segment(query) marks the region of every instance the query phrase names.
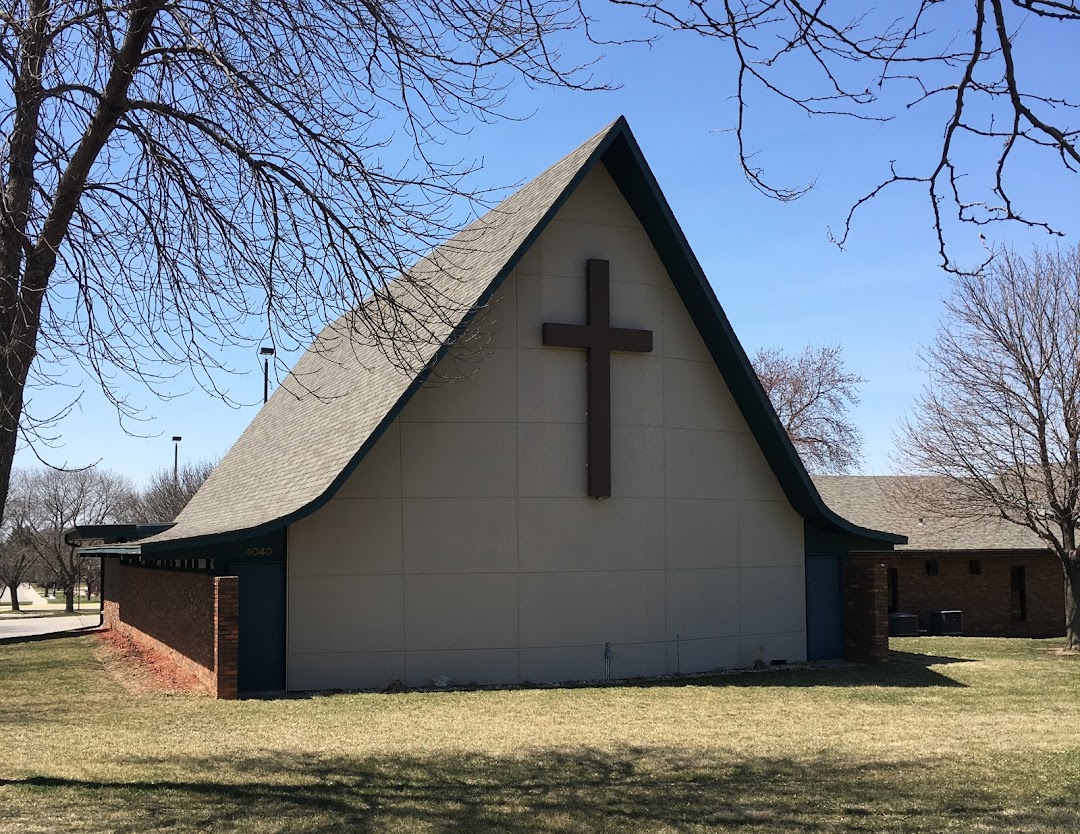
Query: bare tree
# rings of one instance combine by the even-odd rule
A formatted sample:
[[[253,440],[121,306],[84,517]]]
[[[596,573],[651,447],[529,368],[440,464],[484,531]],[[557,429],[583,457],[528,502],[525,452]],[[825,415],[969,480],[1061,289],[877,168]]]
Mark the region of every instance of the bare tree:
[[[925,356],[930,381],[901,434],[901,462],[913,472],[938,476],[937,511],[946,517],[1003,519],[1034,531],[1061,560],[1064,578],[1067,648],[1080,650],[1080,555],[1077,548],[1077,527],[1080,516],[1080,247],[1067,250],[1035,250],[1027,257],[1001,250],[984,275],[958,276],[947,306],[949,316]]]
[[[80,559],[80,580],[85,583],[86,597],[88,601],[96,594],[100,597],[101,587],[101,558],[90,558],[86,559]]]
[[[134,491],[126,478],[106,471],[91,469],[71,471],[43,469],[35,471],[20,473],[13,483],[13,487],[26,492],[17,496],[20,502],[25,501],[29,509],[24,526],[29,535],[28,539],[41,562],[54,576],[59,587],[64,588],[67,611],[74,611],[74,595],[83,571],[82,561],[74,548],[64,541],[64,532],[74,526],[113,523],[130,521],[134,506]]]
[[[152,474],[147,484],[138,495],[136,515],[139,521],[171,521],[176,518],[217,465],[217,461],[198,461],[183,464],[174,472],[173,468],[165,467]]]
[[[857,387],[866,380],[845,369],[841,348],[837,345],[808,346],[795,358],[776,348],[760,349],[752,360],[759,378],[781,422],[808,469],[818,473],[844,473],[855,469],[861,461],[861,438],[858,430],[848,417],[848,407],[859,402]]]
[[[29,531],[21,527],[16,527],[6,534],[0,542],[0,588],[8,588],[12,611],[21,611],[18,593],[20,585],[29,580],[37,560],[37,554],[32,544]]]
[[[853,207],[835,241],[844,244],[858,210],[883,191],[902,184],[923,189],[934,221],[942,265],[955,269],[945,243],[950,222],[984,225],[1000,221],[1012,221],[1049,232],[1059,231],[1042,219],[1029,217],[1014,197],[1026,181],[1015,176],[1015,167],[1034,153],[1059,165],[1059,177],[1075,174],[1080,163],[1074,76],[1052,71],[1073,59],[1080,18],[1080,5],[1070,0],[930,0],[872,5],[831,0],[611,0],[614,4],[635,9],[664,29],[710,39],[723,46],[735,69],[730,88],[738,107],[733,129],[743,170],[754,187],[770,197],[791,201],[807,191],[810,186],[781,186],[765,173],[759,153],[761,135],[775,132],[777,120],[773,114],[754,122],[755,105],[768,98],[789,106],[794,115],[843,117],[872,122],[888,122],[914,110],[927,112],[932,126],[923,139],[907,143],[914,152],[909,161],[881,158],[883,176]]]
[[[17,435],[32,444],[52,415],[24,414],[26,385],[50,382],[50,372],[73,359],[97,379],[122,416],[138,413],[122,386],[132,377],[156,390],[177,373],[190,371],[207,389],[226,397],[218,382],[224,346],[264,343],[305,346],[326,321],[352,311],[351,335],[394,351],[398,335],[431,333],[435,322],[454,314],[427,282],[386,293],[386,283],[456,224],[459,200],[484,196],[462,190],[469,165],[445,164],[431,155],[446,135],[500,114],[509,81],[591,88],[587,67],[565,67],[555,36],[569,32],[587,39],[586,22],[577,0],[262,0],[255,2],[140,0],[117,4],[94,0],[12,0],[0,13],[0,223],[0,504],[6,499]]]
[[[29,524],[31,507],[28,492],[24,484],[25,473],[17,473],[15,489],[9,495],[2,522],[0,522],[0,587],[8,587],[13,612],[20,610],[18,587],[30,578],[40,568],[37,551],[32,540],[33,532]]]

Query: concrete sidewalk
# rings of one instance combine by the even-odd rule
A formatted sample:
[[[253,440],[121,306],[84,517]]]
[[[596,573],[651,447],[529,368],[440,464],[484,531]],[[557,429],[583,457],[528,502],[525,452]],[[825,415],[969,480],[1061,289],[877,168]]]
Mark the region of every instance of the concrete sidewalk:
[[[31,637],[98,626],[99,616],[97,612],[63,616],[41,617],[29,616],[17,619],[9,617],[0,619],[0,642],[27,637]]]
[[[47,616],[65,611],[66,606],[63,594],[50,598],[43,597],[32,585],[22,584],[19,589],[20,612],[11,611],[8,588],[4,588],[0,596],[0,622],[10,619],[20,620],[25,618]],[[100,610],[100,601],[94,600],[77,599],[75,603],[75,614],[84,615],[92,614],[96,617]]]
[[[23,583],[18,588],[17,592],[21,607],[40,605],[46,605],[50,602],[39,593],[33,586],[28,583]],[[10,590],[5,586],[0,592],[0,603],[6,603],[10,604]]]
[[[61,600],[60,602],[34,606],[22,605],[19,612],[13,611],[7,607],[0,607],[0,621],[11,619],[15,620],[63,615],[65,611],[65,603]],[[76,605],[72,615],[98,615],[100,611],[99,603],[95,601],[84,602]]]

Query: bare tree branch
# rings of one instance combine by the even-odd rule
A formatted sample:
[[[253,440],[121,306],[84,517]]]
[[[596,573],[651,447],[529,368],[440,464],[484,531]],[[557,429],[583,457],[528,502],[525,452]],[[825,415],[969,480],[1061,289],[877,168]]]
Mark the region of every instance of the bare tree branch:
[[[735,64],[731,86],[736,108],[734,130],[741,167],[752,186],[768,196],[785,201],[799,197],[814,185],[781,185],[768,175],[759,159],[760,137],[776,129],[776,120],[754,122],[754,103],[771,98],[791,106],[795,116],[829,116],[882,123],[946,95],[954,104],[936,117],[941,128],[918,146],[937,149],[929,162],[908,163],[887,159],[888,173],[856,201],[833,240],[843,247],[861,210],[873,199],[897,186],[924,188],[937,237],[940,262],[950,272],[958,269],[949,253],[948,240],[955,223],[981,226],[1008,221],[1058,236],[1062,231],[1043,219],[1029,217],[1013,196],[1019,147],[1050,153],[1064,176],[1076,173],[1080,155],[1076,110],[1080,102],[1064,77],[1060,94],[1045,89],[1048,80],[1020,65],[1063,27],[1080,23],[1080,6],[1061,0],[929,0],[876,7],[826,0],[610,0],[613,4],[639,11],[657,27],[675,33],[690,33],[719,43]],[[976,161],[989,154],[994,161],[987,165]],[[987,146],[981,149],[968,140],[979,140]],[[1026,58],[1016,58],[1021,45]]]
[[[858,430],[848,417],[848,408],[859,401],[857,387],[866,380],[844,369],[842,350],[837,344],[817,347],[808,346],[796,357],[792,358],[777,348],[761,349],[754,357],[753,364],[781,422],[808,469],[818,473],[845,473],[857,468],[861,460],[861,439]]]
[[[401,343],[425,339],[458,314],[417,277],[400,279],[410,265],[486,201],[487,195],[462,186],[471,164],[435,156],[446,135],[467,132],[473,123],[503,117],[507,85],[515,80],[575,89],[598,89],[587,63],[565,61],[560,51],[567,39],[593,40],[580,0],[264,0],[258,3],[225,3],[218,0],[14,0],[0,18],[0,183],[0,506],[6,494],[17,437],[38,444],[49,419],[24,414],[27,388],[56,381],[58,368],[77,364],[95,378],[124,422],[140,416],[127,391],[132,378],[163,396],[177,375],[190,373],[208,390],[228,399],[226,348],[271,343],[285,349],[309,344],[326,322],[352,313],[350,337],[376,344],[404,370],[424,352]],[[408,291],[385,291],[391,280],[415,282]]]
[[[153,473],[144,488],[139,491],[132,520],[143,522],[162,522],[175,520],[216,466],[217,461],[199,461],[183,464],[174,472],[172,468],[163,468]]]

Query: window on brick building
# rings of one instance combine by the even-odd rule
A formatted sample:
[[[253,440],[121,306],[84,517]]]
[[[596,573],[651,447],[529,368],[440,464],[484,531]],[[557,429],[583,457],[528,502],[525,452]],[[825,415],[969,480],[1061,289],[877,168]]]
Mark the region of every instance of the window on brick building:
[[[898,569],[894,567],[890,567],[887,574],[888,590],[888,613],[897,613],[899,609],[898,584]]]
[[[1017,620],[1026,620],[1026,579],[1024,566],[1011,566],[1010,571],[1010,581],[1011,597],[1012,619]]]
[[[972,560],[969,560],[969,573],[973,575],[981,575],[981,561],[976,559]]]
[[[926,574],[929,576],[938,576],[938,562],[935,560],[927,560],[925,564]]]

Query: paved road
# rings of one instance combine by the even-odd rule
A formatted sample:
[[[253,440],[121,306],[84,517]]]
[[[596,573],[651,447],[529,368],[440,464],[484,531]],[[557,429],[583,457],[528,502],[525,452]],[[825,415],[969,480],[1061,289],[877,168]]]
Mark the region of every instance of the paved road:
[[[0,620],[0,639],[34,636],[88,627],[97,626],[100,616],[95,612],[65,616],[41,617],[29,617],[17,619],[5,618]]]

